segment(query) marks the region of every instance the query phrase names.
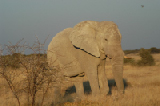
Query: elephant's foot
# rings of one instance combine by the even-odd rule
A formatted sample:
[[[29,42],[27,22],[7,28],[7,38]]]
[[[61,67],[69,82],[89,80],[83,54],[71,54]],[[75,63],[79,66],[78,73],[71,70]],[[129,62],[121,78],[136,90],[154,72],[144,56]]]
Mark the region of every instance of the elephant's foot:
[[[105,95],[107,95],[109,91],[109,87],[105,87],[107,88],[100,88],[100,94]]]
[[[84,91],[82,90],[83,92],[80,91],[80,92],[76,92],[76,95],[75,94],[74,101],[78,102],[83,101],[85,97],[85,95],[84,95]],[[76,89],[77,90],[77,89]],[[81,93],[80,93],[81,92]]]
[[[106,100],[107,95],[106,97],[106,95],[98,94],[96,96],[90,95],[86,95],[84,101],[86,101],[86,100],[90,102],[105,102]]]
[[[117,100],[123,98],[124,96],[124,91],[120,90],[122,91],[116,91],[112,93],[112,96],[113,100]]]
[[[84,96],[80,95],[81,96],[77,95],[76,96],[74,99],[75,103],[76,102],[84,101],[85,100],[85,96],[83,95]]]
[[[85,100],[84,98],[85,98],[84,92],[85,91],[81,90],[80,91],[81,92],[77,92],[76,91],[76,96],[74,100],[74,101],[79,102]],[[84,91],[82,93],[81,91]],[[76,88],[76,90],[77,90],[77,89]]]
[[[118,90],[117,93],[117,98],[123,98],[124,96],[124,90]]]
[[[61,103],[61,102],[63,98],[61,94],[54,94],[53,99],[53,103],[56,104]]]

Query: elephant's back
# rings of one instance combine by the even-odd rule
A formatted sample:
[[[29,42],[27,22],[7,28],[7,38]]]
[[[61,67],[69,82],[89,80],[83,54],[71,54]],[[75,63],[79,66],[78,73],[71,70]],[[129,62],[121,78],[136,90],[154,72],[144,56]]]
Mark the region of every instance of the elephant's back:
[[[74,47],[71,43],[71,42],[68,37],[70,33],[72,30],[73,29],[69,28],[59,33],[54,37],[53,38],[49,45],[48,46],[48,51],[47,55],[49,66],[56,66],[58,65],[62,68],[60,69],[65,69],[66,71],[66,73],[68,73],[67,70],[73,70],[69,68],[75,68],[72,66],[78,67],[79,63],[77,61],[75,57],[76,51]]]
[[[67,41],[68,43],[68,37],[70,33],[72,30],[72,28],[68,28],[66,29],[65,29],[59,33],[57,33],[55,37],[53,37],[51,42],[50,43],[48,47],[48,49],[50,49],[54,47],[58,47],[63,46],[62,44]]]
[[[64,56],[65,54],[65,50],[67,45],[64,45],[68,42],[67,39],[68,37],[70,32],[72,31],[72,28],[68,28],[64,30],[57,34],[56,35],[56,36],[52,38],[52,40],[48,46],[47,57],[49,66],[55,66],[60,65],[60,58]]]

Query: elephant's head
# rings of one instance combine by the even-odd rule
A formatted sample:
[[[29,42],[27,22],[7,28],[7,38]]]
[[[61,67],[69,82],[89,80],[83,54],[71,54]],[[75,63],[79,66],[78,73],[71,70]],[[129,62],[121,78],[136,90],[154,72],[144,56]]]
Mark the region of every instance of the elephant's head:
[[[120,90],[125,89],[122,87],[124,87],[122,79],[123,67],[123,58],[124,54],[122,49],[121,46],[121,35],[119,30],[117,26],[114,22],[108,21],[97,22],[93,21],[83,21],[75,26],[69,37],[73,45],[89,53],[98,58],[100,57],[105,58],[104,56],[106,56],[112,59],[112,68],[119,91]]]
[[[116,54],[119,53],[120,51],[123,56],[123,52],[121,48],[121,35],[119,30],[117,26],[114,22],[106,21],[102,22],[88,21],[83,21],[75,26],[69,37],[73,45],[95,56],[96,57],[100,57],[101,53],[102,53],[109,57],[109,58],[113,58],[118,55]]]

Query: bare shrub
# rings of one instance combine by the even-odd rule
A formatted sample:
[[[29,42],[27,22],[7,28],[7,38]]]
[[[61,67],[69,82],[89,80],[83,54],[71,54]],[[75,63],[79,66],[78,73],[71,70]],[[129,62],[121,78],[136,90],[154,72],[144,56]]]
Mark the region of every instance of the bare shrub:
[[[44,45],[46,41],[47,39],[44,42],[44,43],[40,43],[38,37],[36,37],[37,39],[35,43],[31,46],[29,44],[27,45],[24,43],[26,42],[22,42],[23,40],[18,41],[15,45],[12,45],[10,42],[10,45],[4,45],[4,47],[0,49],[0,74],[1,78],[5,79],[9,88],[16,99],[19,106],[22,104],[21,101],[22,97],[25,97],[22,95],[26,95],[27,97],[27,101],[23,104],[30,106],[40,105],[42,106],[44,102],[46,94],[51,86],[51,83],[55,82],[56,78],[56,69],[55,71],[51,70],[50,69],[47,64],[46,51],[44,48]],[[24,50],[31,50],[32,52],[32,54],[28,56],[21,54],[24,53]],[[41,96],[41,101],[36,102],[37,97],[37,93],[43,94]]]
[[[14,80],[18,77],[19,77],[20,74],[15,70],[18,68],[20,68],[20,55],[19,51],[21,50],[21,46],[19,46],[19,44],[21,41],[21,40],[17,42],[16,45],[12,45],[11,43],[8,45],[3,46],[5,47],[1,47],[0,54],[0,76],[6,80],[4,81],[6,81],[9,88],[16,99],[19,105],[20,106],[20,97],[22,89],[17,86],[17,85],[22,82],[17,82]],[[5,54],[7,55],[2,55],[5,53],[3,52],[7,52]]]
[[[39,41],[37,37],[37,41],[31,46],[27,46],[27,48],[33,51],[33,54],[28,57],[24,58],[24,62],[21,63],[22,65],[25,69],[24,74],[25,72],[26,77],[26,81],[27,85],[26,88],[26,92],[28,96],[28,105],[30,105],[30,102],[32,106],[34,106],[36,103],[36,96],[38,91],[42,91],[43,93],[42,98],[41,105],[43,105],[45,95],[47,92],[51,83],[52,82],[54,77],[52,77],[52,73],[51,73],[47,64],[46,55],[45,56],[46,52],[44,49],[44,47],[45,41],[42,45]],[[42,55],[43,54],[45,55]]]

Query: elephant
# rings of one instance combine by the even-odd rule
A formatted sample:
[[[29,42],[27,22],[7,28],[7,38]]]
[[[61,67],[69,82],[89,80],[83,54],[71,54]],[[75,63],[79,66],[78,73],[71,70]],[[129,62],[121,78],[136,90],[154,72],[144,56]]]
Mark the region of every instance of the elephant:
[[[108,81],[105,74],[105,64],[106,58],[107,58],[111,59],[112,66],[112,70],[115,80],[118,92],[123,92],[124,90],[123,75],[123,61],[124,53],[121,47],[121,35],[117,25],[114,22],[110,21],[100,21],[102,22],[94,21],[82,21],[76,25],[72,28],[68,28],[57,34],[56,35],[52,40],[48,46],[47,56],[48,62],[49,67],[59,67],[60,72],[62,77],[66,77],[70,78],[75,77],[79,77],[83,75],[87,77],[91,87],[92,94],[90,95],[95,96],[102,94],[108,94],[109,89],[108,85]],[[76,91],[76,95],[81,99],[84,95],[84,91],[83,82],[77,82],[79,81],[75,82]]]

